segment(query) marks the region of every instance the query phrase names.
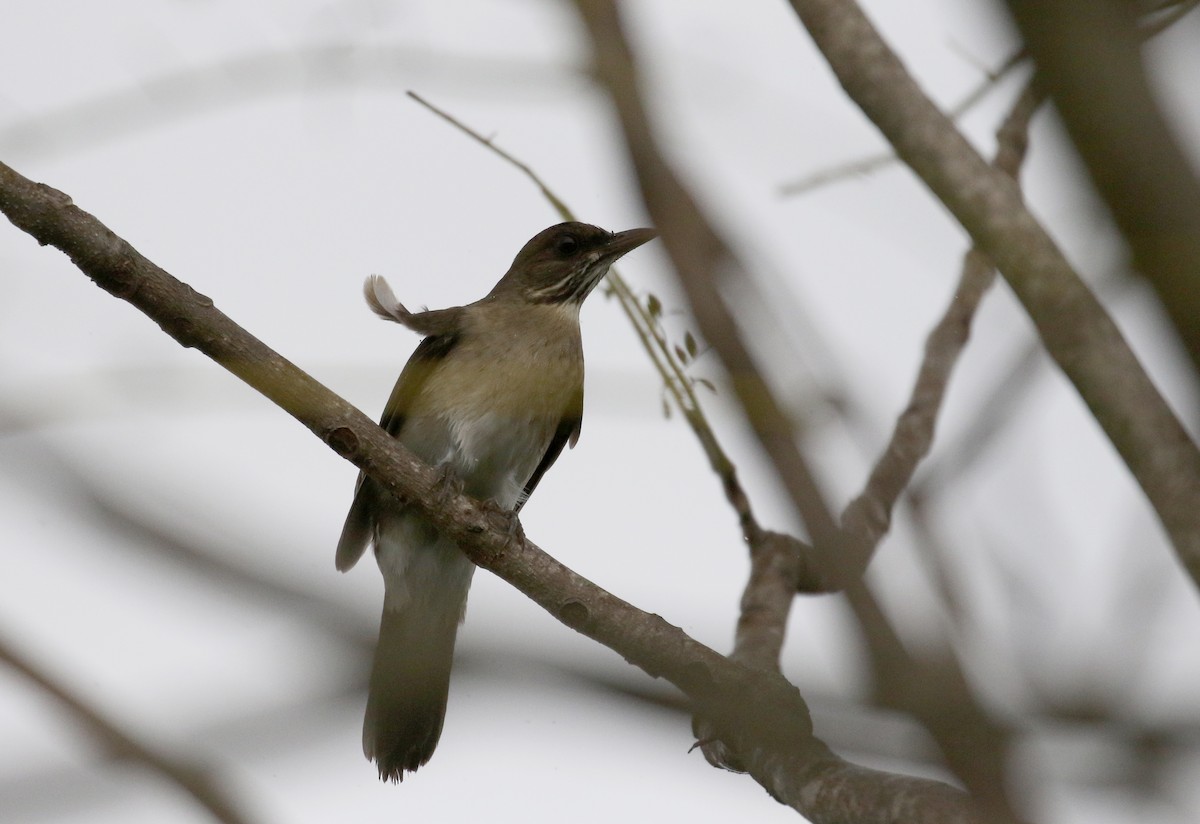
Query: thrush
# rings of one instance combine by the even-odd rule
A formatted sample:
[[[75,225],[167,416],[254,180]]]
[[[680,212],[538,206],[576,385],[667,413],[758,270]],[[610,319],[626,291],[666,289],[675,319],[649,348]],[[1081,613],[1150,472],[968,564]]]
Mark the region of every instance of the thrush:
[[[364,287],[369,306],[379,315],[425,336],[400,374],[379,424],[418,457],[439,469],[468,495],[511,512],[519,511],[566,445],[574,446],[579,436],[583,409],[584,362],[579,320],[580,307],[617,259],[656,236],[649,228],[612,233],[586,223],[568,222],[545,229],[526,243],[502,278],[484,298],[468,305],[413,313],[398,302],[384,279],[372,275]],[[336,552],[336,568],[348,571],[371,544],[386,587],[381,626],[371,674],[363,732],[363,753],[377,764],[380,779],[398,781],[430,760],[443,728],[455,640],[475,567],[454,542],[441,534],[417,510],[398,501],[373,480],[361,473]]]

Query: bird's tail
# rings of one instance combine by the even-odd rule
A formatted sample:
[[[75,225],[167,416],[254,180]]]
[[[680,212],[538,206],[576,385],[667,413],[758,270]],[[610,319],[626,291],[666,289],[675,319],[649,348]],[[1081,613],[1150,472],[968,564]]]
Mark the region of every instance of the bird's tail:
[[[385,607],[371,675],[363,733],[364,754],[377,763],[380,779],[400,782],[405,771],[414,771],[430,759],[440,737],[447,703],[449,680],[460,609],[454,615],[442,610],[420,609],[415,603],[397,609]]]

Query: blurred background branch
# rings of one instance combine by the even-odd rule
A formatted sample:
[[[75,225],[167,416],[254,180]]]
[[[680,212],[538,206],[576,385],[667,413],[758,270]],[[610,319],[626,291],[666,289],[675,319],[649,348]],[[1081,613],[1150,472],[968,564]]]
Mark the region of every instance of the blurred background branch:
[[[235,57],[215,64],[198,66],[143,79],[130,88],[91,96],[88,100],[0,126],[0,148],[28,159],[57,154],[67,154],[189,116],[283,94],[358,89],[403,90],[413,73],[487,93],[519,91],[523,94],[562,94],[583,80],[571,66],[434,51],[416,44],[374,44],[353,42],[313,45]]]
[[[0,634],[0,660],[54,699],[78,721],[101,747],[116,758],[128,758],[153,771],[185,792],[215,820],[224,824],[249,824],[253,820],[245,814],[218,777],[206,766],[157,750],[130,733],[125,726],[107,716],[75,692],[67,687],[19,650],[4,634]]]
[[[1047,90],[1096,188],[1128,244],[1134,268],[1152,285],[1195,367],[1200,369],[1200,186],[1193,160],[1186,157],[1155,99],[1140,54],[1143,39],[1138,28],[1138,7],[1123,0],[1009,0],[1008,6],[1035,61],[1039,82]],[[1169,26],[1196,7],[1195,0],[1154,4],[1155,25]],[[1200,545],[1184,550],[1184,561],[1194,573],[1200,558]]]

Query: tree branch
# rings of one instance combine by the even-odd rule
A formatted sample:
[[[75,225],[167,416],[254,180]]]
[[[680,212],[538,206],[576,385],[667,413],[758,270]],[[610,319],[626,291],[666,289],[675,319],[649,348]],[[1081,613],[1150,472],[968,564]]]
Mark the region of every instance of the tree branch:
[[[988,165],[922,91],[853,0],[790,0],[791,5],[828,61],[843,88],[888,139],[897,152],[966,229],[976,245],[992,259],[1030,315],[1048,351],[1073,384],[1129,468],[1155,510],[1192,582],[1200,587],[1200,453],[1157,390],[1113,322],[1024,203],[1013,179]]]

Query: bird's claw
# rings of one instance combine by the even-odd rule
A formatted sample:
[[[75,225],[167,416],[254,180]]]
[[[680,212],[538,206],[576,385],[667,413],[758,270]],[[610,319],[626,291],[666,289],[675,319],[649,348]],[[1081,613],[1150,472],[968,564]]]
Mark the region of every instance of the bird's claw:
[[[505,530],[509,542],[519,545],[525,543],[526,537],[518,515],[515,511],[507,511],[507,524]]]
[[[463,482],[450,464],[444,463],[437,467],[437,478],[434,485],[433,492],[439,507],[443,507],[463,492]]]
[[[504,508],[492,500],[482,502],[484,508],[503,517],[505,521],[505,526],[503,530],[507,543],[521,544],[525,542],[526,537],[516,511]]]

